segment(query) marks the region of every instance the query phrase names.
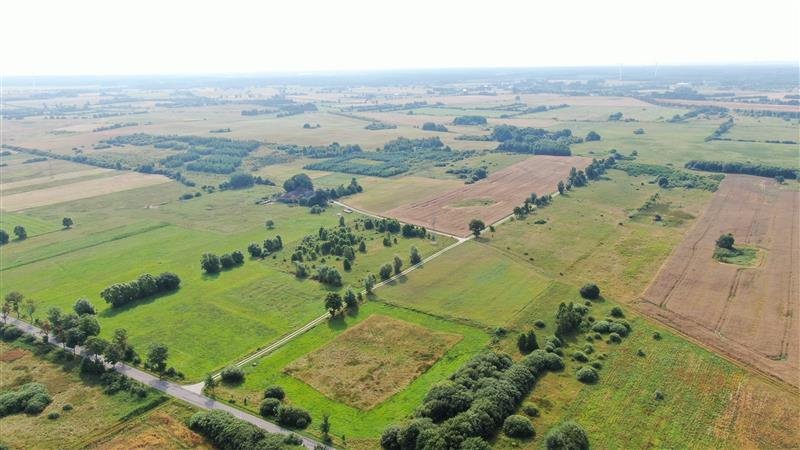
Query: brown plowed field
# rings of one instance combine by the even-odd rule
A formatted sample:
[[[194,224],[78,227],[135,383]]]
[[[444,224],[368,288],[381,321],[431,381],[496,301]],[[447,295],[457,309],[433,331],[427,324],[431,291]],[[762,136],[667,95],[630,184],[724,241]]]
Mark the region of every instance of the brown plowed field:
[[[484,180],[382,212],[383,216],[394,217],[402,221],[459,236],[469,236],[468,224],[471,219],[477,218],[483,220],[487,225],[495,222],[511,214],[515,206],[520,206],[531,193],[542,195],[554,192],[559,181],[566,179],[572,166],[582,170],[592,161],[589,157],[533,156],[528,159],[491,174]],[[486,205],[486,200],[494,200],[492,204]]]
[[[800,310],[799,286],[800,236],[800,192],[779,185],[771,179],[741,175],[727,175],[705,213],[660,270],[655,279],[643,294],[638,306],[646,313],[709,345],[725,354],[796,386],[800,386],[800,334],[797,329]],[[749,268],[719,263],[712,258],[716,240],[722,233],[733,233],[737,246],[743,244],[758,247],[763,256],[758,266]]]

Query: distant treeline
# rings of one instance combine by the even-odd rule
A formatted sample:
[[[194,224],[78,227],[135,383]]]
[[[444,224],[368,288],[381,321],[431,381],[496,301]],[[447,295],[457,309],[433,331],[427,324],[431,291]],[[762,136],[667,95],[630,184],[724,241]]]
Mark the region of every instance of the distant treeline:
[[[376,111],[381,112],[405,110],[406,109],[413,109],[427,106],[429,104],[425,101],[419,101],[402,104],[392,104],[384,103],[380,104],[364,105],[353,106],[345,110],[349,111],[360,112],[371,112]]]
[[[686,168],[695,170],[736,174],[743,174],[767,177],[776,177],[780,176],[786,179],[798,179],[798,173],[797,169],[749,163],[713,161],[692,160],[684,164]]]
[[[140,124],[137,122],[127,122],[123,123],[115,123],[111,125],[98,127],[98,128],[93,129],[93,132],[98,132],[116,129],[126,127],[130,127],[137,126]]]
[[[723,122],[712,134],[705,139],[706,142],[713,140],[718,140],[722,135],[730,130],[734,125],[734,121],[731,116],[727,121]]]
[[[278,149],[291,155],[300,156],[317,159],[340,157],[363,152],[359,145],[342,145],[336,142],[327,146],[300,146],[292,144],[286,144],[278,145]]]
[[[383,122],[372,122],[364,127],[367,130],[373,130],[396,129],[397,125],[385,123]]]
[[[573,137],[571,130],[567,129],[556,131],[550,131],[540,128],[526,127],[522,128],[510,125],[497,125],[489,136],[491,140],[502,142],[497,148],[498,151],[542,155],[571,156],[570,143],[583,141],[579,138]]]
[[[426,131],[447,132],[448,130],[444,125],[433,123],[435,122],[426,122],[422,125],[421,129]]]
[[[161,159],[159,163],[165,167],[173,169],[186,165],[186,169],[195,171],[222,174],[232,173],[238,169],[241,164],[243,158],[259,147],[261,143],[252,140],[242,141],[225,138],[195,136],[153,135],[140,133],[129,135],[119,136],[102,141],[107,144],[117,146],[131,145],[138,146],[152,145],[157,148],[179,150],[184,152]],[[145,168],[142,172],[155,173],[155,168],[149,171]]]
[[[483,125],[487,124],[487,120],[485,117],[476,115],[470,115],[464,116],[455,117],[453,121],[453,125]]]
[[[357,152],[306,165],[304,169],[315,170],[334,171],[372,176],[388,177],[406,172],[416,165],[442,165],[474,155],[472,151],[463,151],[457,152],[444,145],[438,137],[415,139],[409,139],[401,137],[386,143],[382,149],[374,152]]]

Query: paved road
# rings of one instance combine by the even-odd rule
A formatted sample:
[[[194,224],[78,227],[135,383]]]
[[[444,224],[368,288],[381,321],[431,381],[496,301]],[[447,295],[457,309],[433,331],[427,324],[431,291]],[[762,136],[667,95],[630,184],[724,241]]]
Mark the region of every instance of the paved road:
[[[199,408],[209,410],[221,410],[227,412],[264,430],[271,433],[289,434],[294,432],[240,410],[205,396],[189,390],[178,384],[163,380],[151,374],[122,363],[118,363],[113,367],[116,371],[162,392]],[[21,320],[8,316],[7,321],[26,333],[39,337],[43,336],[41,329]],[[307,437],[297,435],[303,440],[303,445],[310,449],[321,448],[334,449]],[[83,353],[79,346],[74,349],[65,349],[79,355]],[[61,345],[54,337],[50,336],[48,341],[54,345]]]

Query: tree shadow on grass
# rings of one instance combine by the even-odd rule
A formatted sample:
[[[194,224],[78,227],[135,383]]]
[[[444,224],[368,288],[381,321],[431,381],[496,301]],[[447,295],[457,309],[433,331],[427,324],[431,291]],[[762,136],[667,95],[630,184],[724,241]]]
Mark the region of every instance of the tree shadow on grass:
[[[344,314],[350,317],[354,318],[358,317],[359,313],[360,313],[360,309],[359,305],[354,305],[354,306],[346,308]]]
[[[333,318],[329,318],[327,322],[329,329],[337,331],[345,330],[348,326],[345,316],[345,314],[339,314]]]
[[[180,291],[180,288],[173,291],[155,294],[144,298],[135,300],[133,301],[117,307],[112,307],[102,311],[98,315],[99,317],[110,318],[136,307],[152,303],[156,300],[165,297],[173,295]]]

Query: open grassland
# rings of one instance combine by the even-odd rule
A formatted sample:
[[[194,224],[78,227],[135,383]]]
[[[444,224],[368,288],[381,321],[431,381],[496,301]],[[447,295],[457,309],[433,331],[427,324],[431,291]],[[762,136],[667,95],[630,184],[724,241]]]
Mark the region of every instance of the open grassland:
[[[412,176],[407,176],[399,178],[386,178],[370,186],[365,184],[365,192],[357,196],[341,200],[356,208],[381,214],[393,208],[401,206],[409,200],[423,198],[435,194],[440,194],[460,187],[463,183],[455,180],[441,180],[429,178]]]
[[[682,123],[654,122],[608,122],[603,124],[581,123],[560,123],[549,128],[557,129],[570,128],[576,136],[584,136],[591,130],[597,131],[602,137],[601,141],[588,142],[571,146],[574,154],[588,156],[605,155],[610,149],[616,149],[626,155],[637,149],[639,155],[636,162],[665,165],[680,168],[686,162],[693,159],[701,159],[727,161],[748,161],[769,165],[777,165],[789,167],[798,167],[798,149],[796,145],[727,141],[714,140],[705,142],[705,138],[711,135],[723,121],[723,119],[695,119]],[[643,128],[646,134],[636,135],[632,132],[639,128]]]
[[[12,448],[82,448],[88,438],[113,427],[136,411],[158,400],[159,394],[152,391],[143,399],[126,391],[111,395],[104,394],[101,387],[92,379],[79,375],[78,360],[56,363],[33,354],[31,349],[23,344],[11,344],[0,342],[0,392],[14,389],[27,382],[36,382],[44,384],[54,400],[38,415],[16,414],[0,418],[0,427],[3,431],[0,442]],[[61,416],[55,420],[48,419],[47,414],[58,412]],[[72,410],[62,409],[67,404],[72,406]],[[53,358],[54,350],[46,358]]]
[[[2,162],[9,165],[0,168],[0,175],[2,178],[2,183],[6,184],[51,177],[65,177],[74,172],[83,172],[87,170],[94,170],[87,166],[61,160],[50,160],[27,163],[22,162],[35,157],[27,154],[16,153],[11,156],[2,156]]]
[[[379,436],[385,427],[399,418],[409,415],[420,402],[432,384],[448,376],[475,353],[482,348],[488,339],[487,334],[482,330],[426,315],[376,302],[367,301],[356,311],[317,327],[299,337],[289,345],[280,348],[245,369],[247,378],[241,385],[215,387],[215,393],[219,400],[234,400],[236,404],[256,412],[265,387],[274,384],[282,386],[286,392],[286,402],[299,406],[310,411],[313,421],[307,431],[317,434],[319,423],[323,414],[330,414],[331,434],[336,437],[345,435],[350,446],[362,441],[364,448],[376,448]],[[331,342],[338,342],[344,351],[352,352],[368,344],[355,340],[339,340],[342,335],[375,315],[388,316],[391,320],[407,322],[413,327],[423,327],[427,332],[461,337],[461,339],[403,389],[366,411],[333,399],[288,373],[286,368],[298,359],[323,348]],[[358,381],[339,371],[328,374],[339,382],[357,385]],[[385,342],[384,351],[389,355],[400,350],[397,343]]]
[[[791,318],[797,315],[799,303],[797,289],[800,254],[796,240],[799,232],[800,192],[783,188],[771,179],[739,175],[728,175],[701,219],[665,264],[642,297],[641,308],[647,313],[726,353],[738,358],[795,386],[799,383],[800,339],[797,322]],[[755,246],[765,249],[765,259],[756,267],[749,268],[718,262],[713,258],[716,238],[725,233],[733,233],[737,244]]]
[[[49,221],[45,220],[23,213],[17,213],[3,212],[0,216],[0,229],[4,230],[11,235],[13,240],[17,238],[11,233],[15,226],[20,226],[24,227],[29,238],[44,234],[58,231],[62,229],[62,221],[54,219]],[[16,241],[15,244],[22,242]]]
[[[412,202],[385,212],[386,215],[408,222],[460,236],[469,236],[468,222],[473,219],[481,219],[487,224],[491,224],[511,214],[514,207],[519,206],[533,193],[544,195],[554,192],[559,181],[566,179],[572,167],[582,169],[592,161],[586,158],[549,156],[534,156],[492,174],[484,180],[447,192]],[[451,207],[460,204],[465,200],[490,198],[496,201],[490,206],[466,207]]]
[[[597,384],[582,384],[575,379],[575,370],[581,365],[567,357],[567,366],[563,372],[547,374],[534,388],[526,401],[533,403],[540,410],[540,416],[531,419],[538,435],[535,439],[525,442],[499,437],[494,448],[542,448],[544,435],[549,428],[565,420],[574,420],[586,429],[593,448],[794,448],[800,444],[800,435],[792,423],[800,412],[797,394],[784,387],[771,384],[718,356],[639,318],[629,318],[634,331],[619,344],[593,343],[596,353],[607,353]],[[590,314],[599,318],[610,309],[611,303],[593,305]],[[583,346],[585,342],[574,342],[564,351],[568,355]],[[656,391],[663,393],[664,400],[656,400]],[[656,331],[662,336],[658,341],[652,337]]]
[[[433,331],[421,326],[389,317],[375,314],[358,324],[349,328],[325,346],[296,360],[285,368],[285,372],[310,385],[330,398],[360,409],[369,410],[403,389],[414,379],[436,363],[449,349],[461,339],[460,335]]]
[[[647,177],[631,177],[620,171],[611,170],[602,179],[583,188],[576,188],[562,196],[555,197],[553,203],[522,220],[513,219],[498,226],[485,243],[534,268],[545,276],[579,285],[592,281],[601,286],[604,293],[624,302],[632,301],[644,288],[674,247],[688,230],[695,216],[699,215],[711,195],[707,191],[678,189],[660,189]],[[653,207],[662,217],[662,222],[654,221],[655,212],[650,209],[639,211],[655,193],[659,196]]]
[[[201,436],[188,428],[184,423],[195,411],[191,408],[175,401],[170,401],[146,414],[119,424],[96,437],[86,444],[86,448],[101,450],[156,449],[205,449],[210,450],[215,448]]]
[[[170,363],[193,379],[197,379],[297,328],[324,312],[322,300],[329,289],[314,280],[297,280],[288,257],[298,241],[307,234],[316,234],[319,228],[336,226],[341,208],[330,208],[321,215],[310,215],[307,208],[279,205],[255,205],[254,200],[271,187],[217,193],[182,202],[177,200],[181,187],[171,183],[147,189],[119,193],[28,211],[20,216],[43,223],[59,223],[62,216],[74,217],[76,225],[70,230],[52,232],[6,245],[0,257],[3,279],[2,294],[15,289],[39,301],[39,317],[52,305],[69,310],[78,297],[87,297],[100,309],[99,317],[105,338],[117,328],[127,328],[133,344],[142,353],[151,342],[162,342],[170,348]],[[424,257],[449,244],[450,239],[440,237],[437,241],[399,238],[397,244],[384,248],[380,234],[369,232],[366,254],[358,253],[351,272],[342,271],[342,262],[332,259],[327,263],[340,268],[345,286],[360,287],[367,272],[377,273],[378,268],[398,254],[407,262],[411,245],[417,246]],[[134,279],[143,273],[157,273],[171,270],[182,278],[180,291],[162,297],[146,299],[125,307],[111,310],[98,295],[108,285]],[[200,256],[207,251],[220,254],[238,249],[244,251],[249,243],[261,241],[282,235],[285,248],[273,259],[247,260],[244,265],[213,276],[204,275],[199,268]],[[273,219],[277,225],[272,231],[263,227],[266,219]],[[349,222],[358,214],[345,214]]]
[[[800,126],[797,120],[786,120],[778,118],[766,117],[758,117],[736,116],[733,128],[721,136],[724,138],[760,141],[774,140],[781,141],[792,141],[796,142],[800,141]],[[797,149],[797,144],[785,144],[792,145]]]
[[[402,278],[382,289],[378,294],[381,301],[421,311],[438,316],[486,327],[507,325],[529,303],[549,285],[549,279],[539,275],[524,263],[512,259],[492,248],[473,242],[466,242],[436,259],[415,272],[406,280]]]

